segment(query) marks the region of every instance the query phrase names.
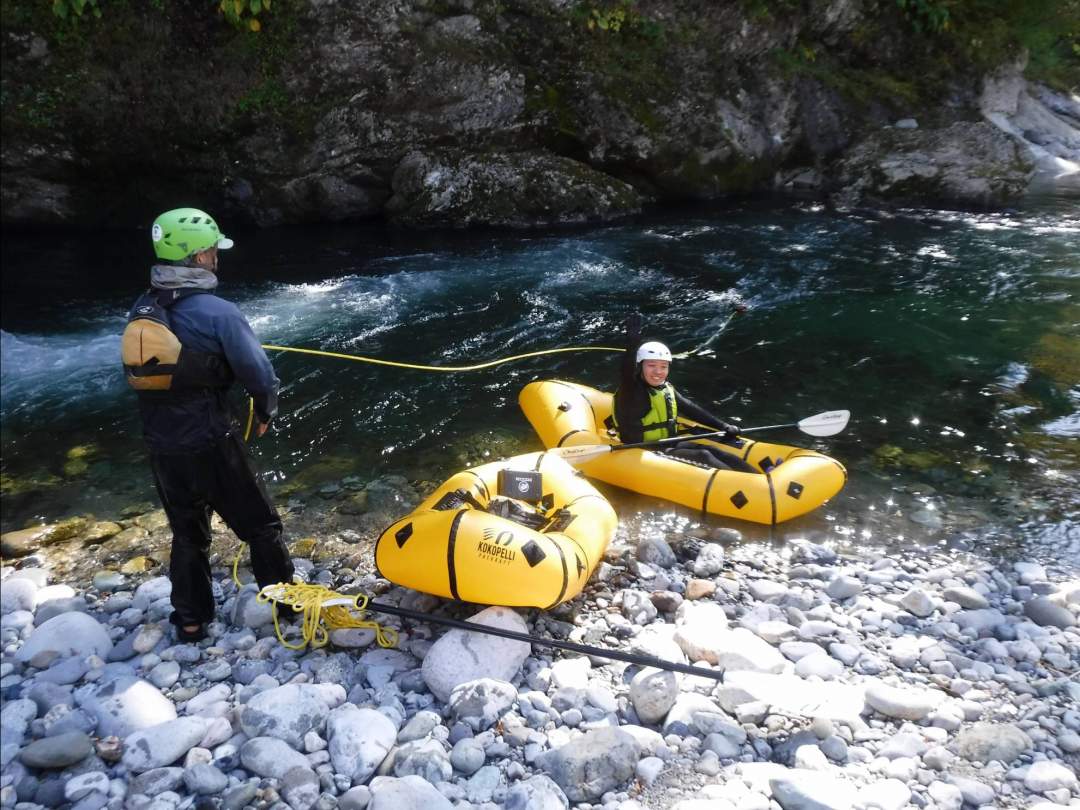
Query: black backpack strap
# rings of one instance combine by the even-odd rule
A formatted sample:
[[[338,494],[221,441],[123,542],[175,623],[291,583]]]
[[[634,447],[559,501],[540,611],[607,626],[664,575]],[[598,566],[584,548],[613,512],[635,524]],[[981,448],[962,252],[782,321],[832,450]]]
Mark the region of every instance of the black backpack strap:
[[[175,288],[171,289],[157,288],[151,288],[148,292],[149,295],[153,295],[162,308],[167,309],[173,306],[179,301],[194,295],[203,294],[211,294],[210,290],[198,288]]]

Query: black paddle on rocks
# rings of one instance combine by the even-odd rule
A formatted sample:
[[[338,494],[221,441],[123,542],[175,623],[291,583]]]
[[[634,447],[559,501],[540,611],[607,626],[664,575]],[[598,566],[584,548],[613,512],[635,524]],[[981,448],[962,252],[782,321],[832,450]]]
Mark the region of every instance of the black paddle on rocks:
[[[652,657],[554,639],[537,637],[501,628],[418,612],[392,605],[369,601],[364,609],[370,612],[377,612],[409,618],[419,622],[429,622],[464,630],[516,640],[547,647],[565,650],[604,659],[613,660],[707,678],[723,682],[723,672],[669,661]]]

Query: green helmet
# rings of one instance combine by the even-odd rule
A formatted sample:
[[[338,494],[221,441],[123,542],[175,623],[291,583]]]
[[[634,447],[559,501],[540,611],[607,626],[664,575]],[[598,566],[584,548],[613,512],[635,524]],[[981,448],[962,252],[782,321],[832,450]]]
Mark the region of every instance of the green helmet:
[[[152,226],[152,239],[156,256],[160,259],[168,261],[179,261],[199,252],[215,246],[222,250],[233,247],[233,241],[222,234],[212,217],[199,209],[191,208],[178,208],[163,213],[157,217]]]

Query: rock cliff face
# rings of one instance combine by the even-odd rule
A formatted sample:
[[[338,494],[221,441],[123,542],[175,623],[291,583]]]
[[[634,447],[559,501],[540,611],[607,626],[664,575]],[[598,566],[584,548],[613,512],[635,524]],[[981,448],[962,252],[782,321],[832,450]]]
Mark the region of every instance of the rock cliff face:
[[[983,76],[957,74],[932,92],[902,80],[917,42],[903,39],[907,24],[893,4],[864,0],[704,4],[675,0],[580,3],[563,0],[276,0],[260,34],[236,31],[193,0],[152,4],[102,3],[102,18],[62,28],[46,11],[4,0],[2,214],[4,224],[144,224],[163,207],[188,203],[261,224],[350,220],[379,216],[414,225],[527,225],[608,220],[655,201],[717,198],[732,193],[810,187],[846,203],[892,199],[985,205],[1008,203],[1024,192],[1036,158],[1019,144],[1024,131],[1004,135],[979,121]],[[1064,145],[1077,123],[1043,106],[1053,118],[1054,138]],[[924,126],[896,131],[894,121],[916,116]]]

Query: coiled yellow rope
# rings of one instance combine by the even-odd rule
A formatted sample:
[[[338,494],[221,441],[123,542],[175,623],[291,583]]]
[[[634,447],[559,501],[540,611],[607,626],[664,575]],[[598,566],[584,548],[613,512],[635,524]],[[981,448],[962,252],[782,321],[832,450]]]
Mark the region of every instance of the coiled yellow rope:
[[[275,632],[280,643],[288,649],[299,650],[309,646],[314,650],[329,644],[329,632],[338,629],[371,629],[379,646],[385,648],[397,646],[398,632],[392,628],[382,627],[378,622],[356,616],[354,612],[362,615],[366,610],[369,599],[366,595],[347,596],[320,585],[301,583],[279,583],[262,588],[256,598],[259,603],[271,602]],[[301,639],[296,645],[286,640],[279,623],[278,605],[285,605],[302,614],[301,629]],[[233,579],[238,587],[242,587],[238,574],[239,561],[242,552],[238,552],[233,564]]]

